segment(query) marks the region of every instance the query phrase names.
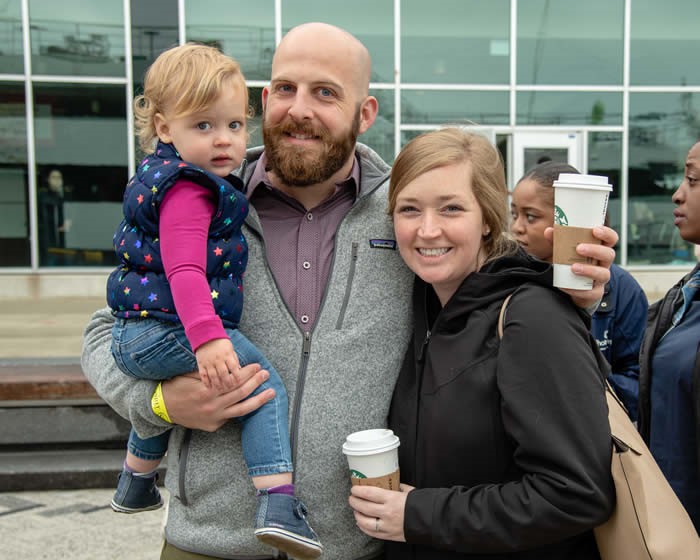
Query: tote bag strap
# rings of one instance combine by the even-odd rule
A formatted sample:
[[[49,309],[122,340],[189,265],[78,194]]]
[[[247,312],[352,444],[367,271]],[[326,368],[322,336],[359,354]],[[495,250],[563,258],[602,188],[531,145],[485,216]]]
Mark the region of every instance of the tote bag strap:
[[[513,294],[514,293],[510,293],[505,299],[500,309],[498,320],[498,334],[500,340],[503,336],[504,320],[505,314],[507,306]]]

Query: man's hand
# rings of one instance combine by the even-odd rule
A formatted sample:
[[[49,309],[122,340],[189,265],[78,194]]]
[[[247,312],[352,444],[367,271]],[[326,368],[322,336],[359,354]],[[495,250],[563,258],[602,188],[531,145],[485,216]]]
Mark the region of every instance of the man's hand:
[[[577,306],[588,310],[602,300],[605,284],[610,280],[610,269],[615,257],[615,252],[613,248],[618,241],[618,234],[612,229],[606,226],[595,226],[592,231],[594,237],[602,241],[602,245],[583,243],[579,244],[576,249],[578,254],[582,256],[591,258],[595,261],[591,264],[577,263],[572,264],[572,271],[576,274],[588,277],[593,279],[593,290],[586,290],[563,289],[561,290],[569,295]],[[553,227],[548,227],[544,232],[547,239],[553,244]]]
[[[162,383],[163,399],[172,423],[189,428],[212,432],[218,429],[229,419],[243,416],[257,409],[275,396],[274,389],[267,389],[256,395],[248,398],[258,386],[269,378],[269,373],[257,364],[251,364],[239,369],[236,378],[237,386],[231,390],[225,389],[223,391],[206,387],[201,381],[197,373],[181,375]]]

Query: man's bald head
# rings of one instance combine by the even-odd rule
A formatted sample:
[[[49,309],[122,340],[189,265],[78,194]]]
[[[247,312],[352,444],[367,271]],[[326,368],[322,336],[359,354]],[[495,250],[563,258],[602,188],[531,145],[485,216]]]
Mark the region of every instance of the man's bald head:
[[[364,97],[368,95],[371,72],[371,58],[367,49],[357,38],[350,33],[338,27],[329,24],[318,22],[312,22],[299,25],[291,29],[282,39],[276,50],[272,63],[272,72],[275,76],[276,61],[283,57],[288,50],[297,51],[301,49],[309,49],[328,57],[334,57],[337,65],[343,65],[354,74],[354,85],[357,95]]]

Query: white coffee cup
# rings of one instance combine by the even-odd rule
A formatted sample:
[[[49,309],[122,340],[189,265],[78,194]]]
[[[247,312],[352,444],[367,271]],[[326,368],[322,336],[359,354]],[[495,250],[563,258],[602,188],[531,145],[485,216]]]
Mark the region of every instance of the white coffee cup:
[[[351,481],[353,485],[370,485],[398,491],[400,478],[398,459],[399,438],[389,429],[372,429],[355,432],[348,435],[341,449],[348,459]]]
[[[573,174],[562,173],[554,183],[554,233],[553,264],[553,283],[556,287],[589,290],[593,287],[592,279],[574,274],[571,270],[571,265],[576,262],[592,263],[592,260],[579,256],[574,248],[580,243],[601,243],[592,236],[592,228],[604,223],[608,200],[612,187],[605,176]]]

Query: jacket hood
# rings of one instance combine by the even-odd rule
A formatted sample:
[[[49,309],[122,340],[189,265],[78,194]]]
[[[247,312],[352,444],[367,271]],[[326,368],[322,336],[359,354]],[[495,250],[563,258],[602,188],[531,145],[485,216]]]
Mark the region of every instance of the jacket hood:
[[[468,276],[442,310],[434,290],[420,279],[416,280],[416,288],[424,293],[426,312],[434,317],[440,312],[440,320],[436,325],[439,331],[455,332],[461,330],[467,318],[473,311],[484,308],[496,303],[500,304],[505,298],[524,283],[533,283],[552,288],[552,265],[528,255],[519,247],[515,253],[501,257],[487,263],[478,271]]]

